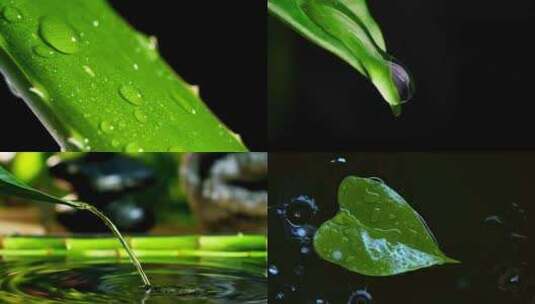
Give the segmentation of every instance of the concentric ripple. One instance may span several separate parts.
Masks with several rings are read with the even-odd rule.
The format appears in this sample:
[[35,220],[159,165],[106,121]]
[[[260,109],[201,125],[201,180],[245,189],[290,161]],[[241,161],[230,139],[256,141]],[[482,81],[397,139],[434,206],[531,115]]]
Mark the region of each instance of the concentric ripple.
[[128,263],[100,262],[95,263],[59,261],[15,261],[11,262],[0,262],[0,303],[90,303],[94,304],[105,303],[215,303],[250,303],[267,303],[267,281],[262,273],[216,267],[181,264],[144,264],[144,268],[154,285],[150,291],[144,289],[135,270]]

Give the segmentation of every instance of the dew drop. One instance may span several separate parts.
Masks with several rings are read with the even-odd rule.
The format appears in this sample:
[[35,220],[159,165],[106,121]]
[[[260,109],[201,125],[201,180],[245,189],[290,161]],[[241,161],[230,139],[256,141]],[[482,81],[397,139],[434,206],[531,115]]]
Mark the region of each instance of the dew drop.
[[110,122],[106,121],[102,121],[100,124],[100,128],[102,132],[107,133],[112,133],[114,131],[115,127]]
[[116,139],[113,139],[112,142],[112,147],[117,148],[120,146],[120,141]]
[[128,102],[134,105],[138,106],[143,104],[143,97],[141,93],[138,89],[133,86],[129,85],[123,85],[119,88],[119,92],[122,98],[126,100]]
[[396,62],[390,61],[389,66],[391,73],[392,79],[397,89],[400,99],[400,103],[405,103],[412,99],[414,92],[414,85],[410,75],[406,68],[405,68],[400,64]]
[[144,112],[139,109],[137,109],[134,111],[134,115],[136,119],[137,120],[142,123],[146,123],[148,121],[148,117],[147,116]]
[[331,255],[334,260],[339,261],[343,258],[343,253],[339,250],[334,250]]
[[39,31],[41,37],[47,44],[55,49],[60,52],[66,54],[73,54],[79,51],[80,47],[80,39],[74,30],[68,25],[66,23],[55,17],[45,17],[40,20]]
[[173,91],[171,94],[172,99],[179,104],[179,105],[182,109],[188,113],[192,114],[196,114],[198,112],[197,111],[193,106],[191,101],[186,98],[188,97],[183,96],[177,91]]
[[125,152],[142,152],[144,151],[143,148],[136,143],[129,143],[125,148]]
[[18,8],[11,6],[7,6],[3,9],[2,14],[3,18],[7,21],[11,23],[13,23],[21,21],[23,18],[23,16],[21,12]]
[[56,52],[52,49],[46,46],[42,45],[38,45],[33,48],[33,51],[37,56],[45,58],[50,58],[56,55]]
[[100,24],[98,20],[94,20],[92,23],[92,24],[94,27],[98,27]]
[[95,72],[91,69],[92,68],[86,65],[84,65],[83,68],[86,73],[92,77],[95,77],[96,76]]

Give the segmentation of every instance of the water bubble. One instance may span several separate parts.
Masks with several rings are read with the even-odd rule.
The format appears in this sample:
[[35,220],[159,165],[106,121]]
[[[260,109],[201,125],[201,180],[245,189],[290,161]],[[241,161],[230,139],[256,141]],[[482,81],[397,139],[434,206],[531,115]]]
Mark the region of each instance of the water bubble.
[[317,213],[319,209],[315,201],[311,198],[305,195],[300,195],[292,200],[286,207],[286,212],[287,218],[292,224],[296,225],[300,225],[309,222],[312,217]]
[[46,46],[42,45],[38,45],[33,48],[33,52],[40,57],[46,58],[50,58],[56,55],[56,52],[52,49]]
[[148,117],[147,116],[144,112],[139,109],[137,109],[134,111],[134,115],[136,119],[137,120],[142,123],[146,123],[148,121]]
[[39,32],[42,38],[47,44],[55,49],[60,52],[66,54],[73,54],[79,51],[80,47],[79,38],[75,31],[68,25],[64,22],[58,18],[54,17],[45,17],[41,19],[39,26],[40,30]]
[[125,146],[125,152],[143,152],[144,150],[141,146],[136,143],[132,142],[134,143],[130,143]]
[[100,129],[105,133],[112,133],[114,131],[115,127],[110,122],[106,121],[102,121],[100,124]]
[[2,13],[2,17],[7,21],[11,23],[17,22],[22,20],[23,18],[23,16],[21,12],[18,8],[11,6],[7,6],[3,9]]
[[273,264],[270,264],[268,268],[268,272],[270,276],[275,276],[279,274],[279,271],[277,266]]
[[340,164],[344,164],[348,162],[347,161],[346,158],[342,157],[336,157],[336,158],[331,160],[330,163]]
[[400,99],[400,103],[404,103],[408,101],[413,98],[414,92],[414,85],[410,75],[407,70],[400,64],[396,62],[391,61],[388,63],[391,73],[393,82],[396,86]]
[[138,89],[131,85],[123,85],[119,87],[119,92],[123,99],[132,104],[138,106],[143,104],[143,97],[141,93]]
[[359,289],[352,294],[348,300],[347,304],[368,304],[372,303],[372,298],[371,294],[367,291],[362,289]]
[[173,91],[171,94],[172,99],[179,104],[179,105],[182,109],[188,113],[195,114],[197,113],[197,111],[192,104],[192,102],[187,99],[187,97],[181,95],[181,93],[177,91]]

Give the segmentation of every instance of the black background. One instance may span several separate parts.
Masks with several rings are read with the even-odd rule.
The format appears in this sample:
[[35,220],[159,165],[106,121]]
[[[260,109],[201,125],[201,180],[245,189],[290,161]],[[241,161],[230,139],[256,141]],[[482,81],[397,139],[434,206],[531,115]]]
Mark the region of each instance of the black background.
[[[250,150],[265,150],[267,129],[266,120],[265,16],[266,12],[265,2],[247,0],[229,1],[132,1],[113,0],[109,2],[135,27],[145,33],[158,37],[160,53],[177,72],[187,81],[200,86],[203,99],[217,116],[234,131],[240,134]],[[57,145],[23,101],[11,95],[4,82],[0,81],[0,97],[1,107],[0,128],[2,135],[0,142],[0,150],[17,151],[29,151],[58,150]]]
[[[416,97],[402,108],[404,112],[400,118],[393,117],[388,107],[371,83],[343,61],[298,35],[272,17],[268,23],[268,41],[278,41],[279,45],[268,53],[268,82],[284,76],[290,84],[285,96],[269,87],[268,92],[270,122],[269,129],[271,148],[275,150],[319,151],[352,150],[392,147],[396,149],[431,148],[522,148],[535,146],[533,116],[535,112],[533,72],[535,68],[533,37],[535,33],[535,2],[527,0],[501,1],[419,0],[394,0],[390,1],[368,1],[370,10],[382,28],[389,52],[403,63],[415,77]],[[276,62],[274,52],[280,52],[284,46],[291,57],[284,66],[272,67]],[[280,42],[281,36],[286,36],[284,44]]]

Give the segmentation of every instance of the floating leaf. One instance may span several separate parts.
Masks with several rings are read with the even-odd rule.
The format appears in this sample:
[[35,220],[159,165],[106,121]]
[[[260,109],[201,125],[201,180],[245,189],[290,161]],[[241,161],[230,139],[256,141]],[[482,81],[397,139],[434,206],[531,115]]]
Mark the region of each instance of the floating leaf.
[[420,215],[396,192],[380,181],[373,179],[348,176],[342,182],[338,190],[339,212],[331,219],[322,224],[315,235],[314,244],[317,253],[324,259],[352,271],[371,276],[389,276],[435,265],[458,262],[442,253],[433,235]]
[[302,35],[338,56],[371,80],[383,97],[391,107],[395,115],[399,115],[401,111],[401,104],[410,99],[413,89],[413,85],[408,73],[402,66],[394,62],[392,57],[387,54],[384,39],[379,27],[370,14],[365,0],[268,0],[268,9]]
[[73,202],[66,200],[53,196],[32,188],[18,180],[12,175],[7,171],[4,168],[0,167],[0,194],[14,196],[20,198],[36,201],[67,205],[73,207],[80,207],[81,203]]

